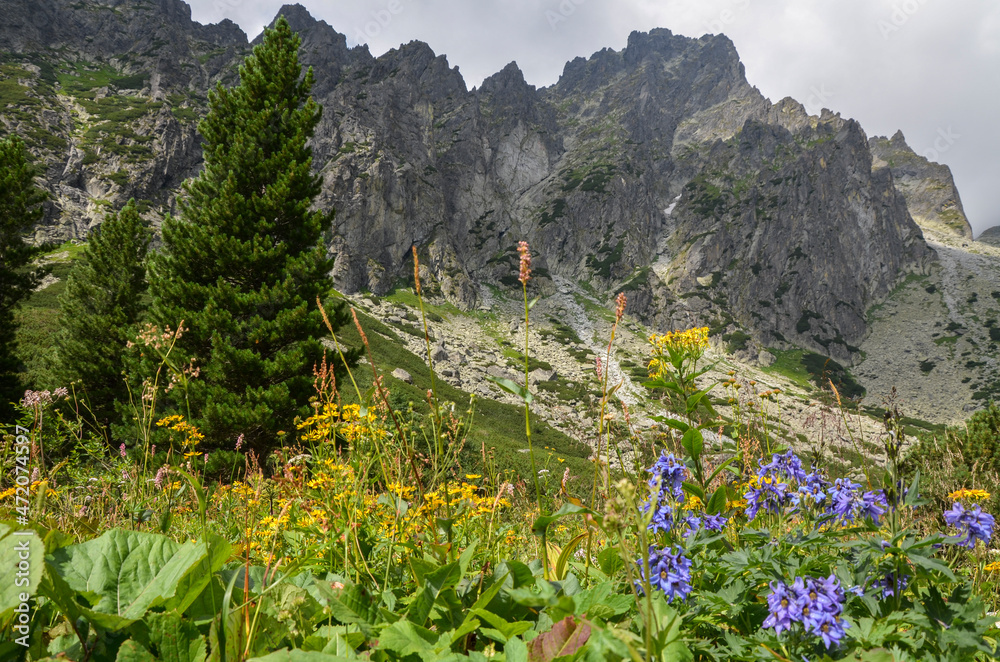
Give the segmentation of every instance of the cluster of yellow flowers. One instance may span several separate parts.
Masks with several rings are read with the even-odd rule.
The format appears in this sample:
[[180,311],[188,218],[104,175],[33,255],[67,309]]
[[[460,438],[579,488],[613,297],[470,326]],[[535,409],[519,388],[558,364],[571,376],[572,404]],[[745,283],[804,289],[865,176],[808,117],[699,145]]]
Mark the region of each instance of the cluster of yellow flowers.
[[699,359],[708,346],[709,327],[697,327],[685,331],[671,332],[662,335],[652,334],[648,340],[652,347],[653,357],[647,365],[650,377],[661,377],[668,373],[670,362],[667,358],[672,354],[684,353],[691,359]]
[[371,408],[362,414],[360,405],[352,404],[341,407],[334,403],[328,403],[319,408],[316,413],[297,426],[299,430],[306,430],[301,439],[307,442],[317,442],[327,440],[332,440],[334,435],[338,433],[351,442],[364,436],[371,437],[384,438],[387,434],[379,419]]
[[[510,506],[509,501],[503,497],[493,498],[485,494],[480,493],[479,486],[465,481],[455,484],[449,484],[447,492],[447,504],[460,521],[492,513],[495,508]],[[426,517],[433,517],[438,510],[446,506],[444,488],[424,494],[424,502],[418,511],[419,515]]]
[[348,492],[353,493],[355,478],[354,468],[349,465],[340,463],[328,458],[321,461],[318,469],[314,473],[313,478],[306,483],[307,488],[334,492],[336,497],[341,497]]
[[196,427],[185,421],[183,415],[172,415],[157,421],[156,425],[177,433],[181,435],[180,443],[188,451],[186,456],[199,454],[193,449],[204,439],[204,435]]
[[685,331],[671,332],[661,335],[654,334],[649,337],[649,341],[657,351],[662,352],[670,349],[694,352],[703,352],[708,346],[709,327],[691,328]]
[[[37,494],[39,486],[46,485],[46,497],[52,497],[57,496],[57,491],[47,487],[47,481],[35,481],[30,484],[29,489],[29,494],[33,495]],[[14,496],[17,492],[18,488],[16,486],[8,489],[0,493],[0,501],[4,501]]]
[[975,501],[980,500],[984,501],[989,499],[992,495],[988,492],[980,489],[965,489],[963,488],[949,494],[948,497],[953,500],[970,500]]
[[688,495],[688,496],[682,506],[682,510],[686,510],[689,511],[693,510],[697,510],[703,507],[702,500],[696,495]]
[[[446,506],[450,507],[452,519],[457,523],[469,524],[479,518],[490,515],[499,509],[509,507],[510,503],[503,488],[499,495],[491,495],[471,481],[480,478],[475,475],[468,475],[466,481],[449,484],[447,491],[443,488],[425,493],[419,507],[409,509],[404,512],[397,512],[392,507],[380,502],[375,505],[370,516],[378,523],[379,532],[387,538],[411,537],[425,530],[435,528],[436,518],[443,516]],[[387,486],[390,493],[404,500],[414,499],[416,488],[393,482]]]

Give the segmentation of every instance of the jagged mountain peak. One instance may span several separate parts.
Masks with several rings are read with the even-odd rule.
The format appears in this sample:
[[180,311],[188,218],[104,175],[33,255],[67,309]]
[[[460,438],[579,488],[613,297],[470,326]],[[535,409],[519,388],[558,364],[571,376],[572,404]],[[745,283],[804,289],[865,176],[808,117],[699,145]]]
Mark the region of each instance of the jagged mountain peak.
[[[283,5],[278,11],[275,17],[275,22],[279,16],[284,16],[289,23],[293,30],[297,31],[309,28],[317,24],[326,22],[315,19],[306,7],[298,3]],[[273,27],[274,21],[271,24]]]
[[[301,40],[300,59],[304,65],[313,67],[316,74],[313,91],[315,95],[322,96],[328,93],[337,82],[339,71],[357,62],[367,63],[373,60],[366,46],[358,46],[348,49],[346,36],[339,32],[325,21],[316,19],[303,5],[295,3],[283,5],[269,25],[272,29],[279,17],[284,16],[292,30],[298,33]],[[263,38],[263,32],[252,41],[254,45],[260,43]]]
[[534,94],[536,90],[535,86],[528,84],[524,77],[523,72],[514,60],[499,71],[485,79],[475,90],[479,96],[512,95],[521,96],[525,94]]
[[630,33],[626,46],[621,53],[623,61],[630,69],[640,65],[650,57],[658,57],[666,61],[691,52],[695,49],[712,60],[728,60],[730,64],[739,62],[739,57],[733,42],[724,34],[707,34],[697,39],[675,34],[667,28],[654,28],[648,32],[634,31]]
[[421,88],[435,87],[443,96],[468,93],[468,89],[458,67],[449,65],[446,55],[437,55],[427,43],[419,40],[412,40],[378,57],[370,73],[372,81],[381,81],[390,77],[395,78],[401,75],[407,80],[418,82]]
[[906,198],[911,215],[922,228],[948,234],[957,234],[967,239],[972,239],[973,235],[971,226],[965,214],[961,200],[949,166],[932,162],[917,153],[908,145],[901,130],[897,131],[890,139],[878,135],[869,140],[869,146],[873,156],[873,168],[890,168],[896,185]]

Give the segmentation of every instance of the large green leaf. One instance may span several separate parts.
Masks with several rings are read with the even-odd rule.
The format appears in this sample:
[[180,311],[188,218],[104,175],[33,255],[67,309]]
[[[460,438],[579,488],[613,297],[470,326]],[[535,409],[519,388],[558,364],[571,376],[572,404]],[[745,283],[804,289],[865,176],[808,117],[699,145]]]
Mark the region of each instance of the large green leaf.
[[[120,649],[118,661],[131,660],[139,661],[147,659],[144,654],[156,653],[154,658],[162,662],[202,662],[206,659],[207,649],[205,638],[191,621],[185,620],[177,612],[153,613],[146,617],[141,625],[137,624],[134,629],[140,629],[129,643],[134,644],[125,651],[125,645]],[[126,656],[123,660],[123,650]]]
[[524,633],[531,628],[532,623],[527,621],[516,621],[512,623],[501,617],[485,609],[476,609],[473,611],[493,628],[483,628],[482,632],[488,637],[506,645],[509,639]]
[[521,639],[515,638],[505,644],[504,649],[507,662],[528,662],[528,650],[526,645]]
[[523,387],[509,379],[486,376],[487,380],[493,382],[502,389],[521,399],[524,403],[530,405],[533,401],[533,394],[531,394],[527,387]]
[[453,588],[462,577],[462,571],[459,562],[454,562],[441,567],[424,577],[423,586],[413,599],[407,611],[407,618],[416,625],[424,625],[440,593],[447,588]]
[[588,508],[570,503],[564,503],[558,510],[550,515],[541,516],[536,519],[533,524],[532,530],[535,535],[541,535],[550,524],[564,517],[577,514],[584,515],[589,515],[599,523],[602,519],[600,515]]
[[204,542],[189,542],[181,545],[162,535],[112,529],[98,538],[57,550],[47,558],[51,573],[59,576],[68,588],[85,597],[91,603],[90,609],[80,608],[92,622],[108,629],[117,630],[142,617],[147,610],[171,600],[179,605],[193,600],[196,594],[188,599],[189,594],[206,585],[210,577],[190,578],[189,574],[196,571],[205,572],[211,565],[202,563],[209,555],[209,548]]
[[0,625],[5,624],[20,606],[27,603],[27,598],[33,597],[38,590],[44,565],[44,543],[35,531],[29,529],[17,530],[4,523],[0,523],[0,576],[4,577],[0,585]]
[[[164,605],[164,609],[185,612],[205,590],[215,573],[221,570],[227,560],[232,554],[232,546],[228,541],[214,534],[209,534],[207,548],[207,552],[198,564],[179,581],[173,597],[167,600]],[[198,544],[204,546],[204,541]]]
[[282,649],[261,657],[252,658],[247,662],[346,662],[350,660],[356,660],[361,659],[356,656],[347,657],[314,651],[307,651],[299,649]]
[[156,662],[156,658],[143,646],[134,640],[128,640],[120,647],[116,658],[117,662]]
[[360,586],[352,584],[348,584],[339,590],[332,588],[329,583],[321,580],[316,580],[315,585],[319,590],[320,595],[326,600],[334,618],[342,624],[359,624],[365,632],[374,622],[375,604],[367,590]]
[[423,658],[434,655],[436,651],[434,645],[438,639],[431,631],[405,620],[401,620],[384,629],[378,637],[378,648],[392,651],[402,656],[416,654]]
[[925,569],[942,573],[951,581],[957,580],[950,567],[942,562],[918,553],[911,553],[907,556],[911,562]]
[[691,458],[696,460],[701,455],[704,445],[703,433],[699,429],[691,427],[683,434],[682,441],[682,446],[688,453]]

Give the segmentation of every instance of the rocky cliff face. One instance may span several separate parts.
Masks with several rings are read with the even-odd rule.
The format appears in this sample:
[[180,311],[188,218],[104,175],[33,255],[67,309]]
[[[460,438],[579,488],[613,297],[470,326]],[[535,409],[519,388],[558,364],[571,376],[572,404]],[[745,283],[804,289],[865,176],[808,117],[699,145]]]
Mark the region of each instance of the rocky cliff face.
[[922,227],[929,227],[972,239],[972,229],[966,216],[950,170],[947,166],[932,162],[914,152],[906,143],[902,132],[898,132],[890,139],[874,136],[870,142],[875,167],[887,167],[891,170],[895,184],[905,197],[912,217]]
[[[423,43],[413,42],[375,58],[363,47],[347,48],[346,38],[296,4],[280,10],[303,37],[302,59],[315,70],[314,95],[325,109],[314,140],[315,161],[325,183],[319,205],[338,210],[330,243],[338,288],[384,292],[413,273],[409,249],[416,244],[429,285],[460,307],[475,307],[490,286],[514,286],[517,240],[531,242],[543,289],[546,275],[584,282],[599,293],[630,292],[630,311],[663,328],[707,323],[741,348],[747,335],[767,344],[795,343],[849,359],[866,333],[865,313],[909,271],[925,272],[934,257],[914,220],[949,223],[962,208],[954,187],[939,193],[925,182],[943,180],[943,174],[914,154],[903,165],[904,140],[869,140],[857,123],[829,113],[812,118],[792,99],[772,104],[748,83],[733,44],[722,35],[690,39],[662,30],[632,34],[622,52],[607,49],[567,64],[558,83],[542,90],[528,84],[514,62],[470,91],[458,71]],[[134,196],[148,201],[151,220],[170,210],[180,183],[200,168],[196,126],[210,85],[235,81],[235,67],[247,51],[246,37],[233,25],[198,26],[181,0],[7,1],[11,18],[0,30],[4,80],[0,102],[1,130],[24,133],[47,166],[45,181],[55,200],[36,236],[39,241],[84,236],[106,208]]]
[[983,242],[995,246],[1000,247],[1000,226],[994,226],[982,232],[977,241]]
[[0,31],[0,69],[4,77],[0,92],[0,132],[21,134],[44,167],[44,184],[52,195],[43,224],[36,229],[35,241],[56,241],[83,236],[102,219],[106,209],[136,197],[155,223],[169,209],[182,182],[200,169],[201,155],[195,124],[204,111],[207,90],[218,81],[230,83],[236,80],[235,61],[247,52],[247,37],[230,21],[206,27],[192,21],[189,6],[179,0],[110,0],[106,2],[70,2],[66,0],[6,0]]

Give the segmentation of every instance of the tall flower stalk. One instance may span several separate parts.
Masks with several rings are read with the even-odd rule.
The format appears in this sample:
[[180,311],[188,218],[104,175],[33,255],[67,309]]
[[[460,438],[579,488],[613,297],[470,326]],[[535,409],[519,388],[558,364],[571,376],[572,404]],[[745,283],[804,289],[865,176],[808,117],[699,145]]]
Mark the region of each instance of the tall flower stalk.
[[[531,468],[539,516],[543,514],[540,488],[538,474],[532,442],[530,418],[530,394],[528,390],[529,376],[529,321],[531,304],[528,299],[527,292],[527,283],[531,276],[531,257],[528,242],[521,240],[518,245],[517,249],[519,256],[519,275],[518,279],[521,283],[524,305],[524,373],[525,383],[523,395],[525,415],[526,434]],[[541,546],[544,576],[548,579],[549,572],[547,534],[547,527],[542,525],[540,534],[542,542]]]
[[[603,367],[598,359],[598,375],[602,388],[602,396],[600,406],[600,414],[598,420],[598,442],[595,457],[595,469],[592,502],[596,504],[597,489],[601,464],[601,448],[603,443],[607,457],[607,462],[605,466],[604,494],[610,493],[610,451],[611,441],[610,426],[606,420],[606,414],[609,398],[620,387],[621,383],[612,386],[609,392],[610,355],[612,346],[616,335],[617,328],[623,317],[627,301],[624,292],[617,294],[616,301],[616,317],[612,327]],[[621,462],[620,452],[618,458]]]

